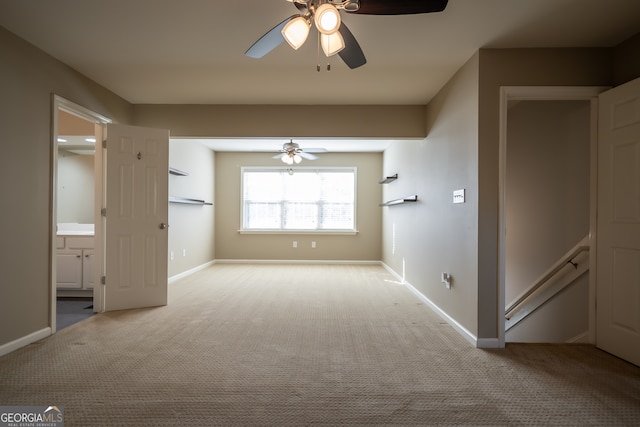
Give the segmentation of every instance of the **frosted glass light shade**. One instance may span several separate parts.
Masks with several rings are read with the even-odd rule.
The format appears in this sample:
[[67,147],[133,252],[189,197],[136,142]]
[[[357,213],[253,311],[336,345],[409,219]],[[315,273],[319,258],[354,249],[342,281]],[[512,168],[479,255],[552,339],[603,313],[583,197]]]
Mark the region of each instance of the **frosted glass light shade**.
[[332,34],[338,31],[341,24],[341,20],[339,12],[332,4],[324,3],[317,8],[314,16],[314,20],[316,27],[321,34]]
[[294,162],[294,158],[288,155],[290,154],[284,152],[281,158],[282,162],[286,163],[284,164],[292,165]]
[[321,45],[324,52],[327,57],[334,55],[340,51],[345,48],[345,44],[344,40],[342,36],[338,31],[334,33],[329,35],[321,34]]
[[308,36],[310,28],[310,22],[301,16],[298,16],[287,23],[283,28],[281,32],[284,38],[291,47],[296,50],[304,44]]

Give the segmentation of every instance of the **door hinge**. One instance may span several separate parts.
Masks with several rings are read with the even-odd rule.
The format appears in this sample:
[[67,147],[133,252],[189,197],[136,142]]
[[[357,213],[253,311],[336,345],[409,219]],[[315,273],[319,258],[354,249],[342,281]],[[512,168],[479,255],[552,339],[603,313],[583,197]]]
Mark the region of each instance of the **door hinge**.
[[106,276],[101,276],[100,281],[101,285],[106,285]]
[[107,141],[108,140],[104,139],[102,141],[102,148],[105,149],[107,148]]
[[101,215],[102,217],[106,217],[107,213],[107,212],[106,208],[101,208]]

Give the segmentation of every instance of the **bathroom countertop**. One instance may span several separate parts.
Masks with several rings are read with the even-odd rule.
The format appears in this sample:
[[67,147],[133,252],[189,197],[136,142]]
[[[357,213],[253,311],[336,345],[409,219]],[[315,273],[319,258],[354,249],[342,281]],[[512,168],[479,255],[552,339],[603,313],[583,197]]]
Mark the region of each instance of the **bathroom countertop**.
[[59,223],[57,226],[57,236],[94,236],[94,224],[67,223]]

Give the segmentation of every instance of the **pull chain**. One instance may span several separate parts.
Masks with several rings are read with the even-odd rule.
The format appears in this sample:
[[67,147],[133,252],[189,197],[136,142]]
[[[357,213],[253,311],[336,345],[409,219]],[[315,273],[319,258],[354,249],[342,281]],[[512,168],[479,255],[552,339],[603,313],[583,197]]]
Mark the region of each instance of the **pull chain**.
[[[321,37],[319,32],[318,31],[317,46],[317,67],[316,65],[317,72],[321,72],[321,67],[319,63],[320,61],[320,37]],[[328,58],[326,68],[327,72],[331,72],[331,64]]]
[[321,68],[319,63],[320,61],[320,36],[318,31],[317,42],[317,72],[320,72]]

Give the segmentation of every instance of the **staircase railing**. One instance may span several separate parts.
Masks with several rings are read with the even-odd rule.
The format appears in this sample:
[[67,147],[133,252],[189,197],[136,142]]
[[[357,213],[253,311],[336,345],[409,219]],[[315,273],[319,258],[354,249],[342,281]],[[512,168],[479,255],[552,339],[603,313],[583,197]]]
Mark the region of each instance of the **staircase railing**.
[[[525,291],[510,304],[505,308],[505,317],[508,321],[519,311],[533,300],[548,284],[553,283],[551,279],[564,269],[566,266],[571,265],[577,269],[578,265],[574,260],[583,252],[589,251],[589,236],[586,236],[575,246],[566,253],[546,272]],[[572,282],[568,282],[554,291],[552,296],[555,295]]]

